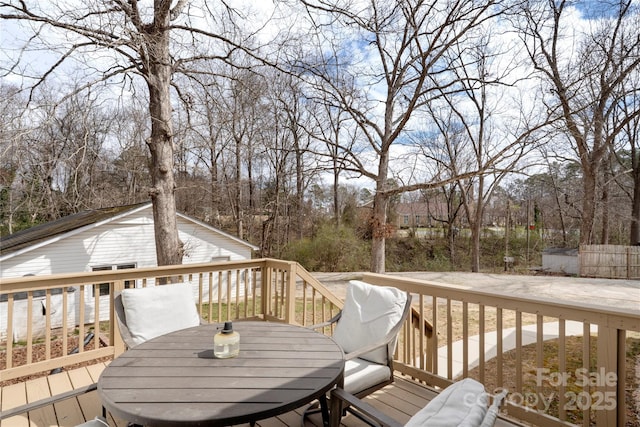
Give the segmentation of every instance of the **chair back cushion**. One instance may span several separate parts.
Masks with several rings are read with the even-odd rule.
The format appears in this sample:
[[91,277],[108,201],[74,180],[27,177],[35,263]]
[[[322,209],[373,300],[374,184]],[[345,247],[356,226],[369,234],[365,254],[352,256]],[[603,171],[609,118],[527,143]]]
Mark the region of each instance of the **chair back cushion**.
[[488,396],[482,384],[470,378],[466,378],[447,387],[441,392],[422,409],[413,416],[404,427],[478,427],[482,425],[488,408]]
[[197,311],[190,284],[178,284],[162,285],[133,289],[126,289],[121,292],[122,304],[124,309],[125,321],[134,345],[138,345],[152,338],[181,329],[200,325],[200,318]]
[[[406,293],[396,288],[378,286],[354,280],[347,285],[345,301],[341,316],[334,330],[333,338],[342,348],[347,353],[354,351],[383,339],[392,328],[401,320],[407,299]],[[373,362],[383,364],[387,364],[387,347],[383,347],[358,357]],[[392,343],[392,352],[395,348],[395,338]]]

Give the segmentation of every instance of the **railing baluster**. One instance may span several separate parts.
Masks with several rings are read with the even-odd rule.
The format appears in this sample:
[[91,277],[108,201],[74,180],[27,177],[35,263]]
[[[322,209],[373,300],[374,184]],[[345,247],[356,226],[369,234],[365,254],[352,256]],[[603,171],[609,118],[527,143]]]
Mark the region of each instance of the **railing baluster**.
[[[626,373],[627,365],[626,330],[614,329],[616,335],[617,345],[617,363],[615,366],[611,366],[612,369],[605,372],[607,376],[612,372],[619,372]],[[618,373],[617,386],[615,390],[616,400],[620,402],[616,407],[617,409],[617,427],[623,427],[626,423],[627,406],[626,401],[626,379],[620,379]],[[615,362],[614,360],[610,360],[611,364]]]
[[438,308],[437,297],[433,296],[432,299],[432,313],[433,339],[432,354],[433,364],[432,373],[437,375],[439,371],[439,365],[438,342],[439,342],[438,335],[439,326],[438,325]]
[[203,279],[203,274],[199,272],[198,277],[198,314],[202,316],[203,300],[203,288],[204,284]]
[[502,387],[504,383],[503,378],[503,325],[503,313],[502,308],[497,307],[496,310],[496,333],[497,355],[497,386]]
[[251,283],[253,299],[252,311],[252,315],[255,316],[257,315],[257,302],[258,298],[257,289],[257,269],[253,268],[252,270],[251,268]]
[[522,364],[523,363],[522,358],[522,312],[517,310],[515,314],[516,330],[516,359],[515,364],[516,372],[515,376],[516,384],[516,392],[522,394],[523,381]]
[[240,270],[235,270],[236,274],[235,283],[235,317],[236,319],[240,317]]
[[427,366],[429,366],[428,360],[427,360],[430,354],[427,347],[427,343],[425,339],[426,332],[425,319],[425,299],[423,294],[419,294],[419,299],[418,303],[419,307],[419,319],[418,317],[419,325],[419,339],[417,351],[417,355],[420,359],[419,368],[423,370],[427,370]]
[[[567,372],[566,357],[566,323],[564,319],[560,318],[558,321],[559,332],[558,343],[558,374],[563,375]],[[564,381],[559,381],[558,388],[558,392],[559,420],[567,420],[566,407],[566,386]]]
[[485,341],[485,307],[482,303],[479,306],[479,366],[478,364],[479,372],[479,380],[481,383],[485,383],[485,354],[486,350]]
[[446,317],[447,347],[447,378],[452,379],[453,377],[453,348],[452,325],[451,300],[450,298],[447,298],[446,305]]
[[45,360],[49,360],[51,357],[51,330],[52,326],[51,319],[52,306],[51,299],[51,289],[47,289],[45,296],[45,305],[43,309],[45,316]]
[[[542,315],[536,315],[536,365],[539,373],[544,367],[544,320]],[[543,395],[543,390],[542,383],[538,382],[536,385],[536,392],[538,396]],[[541,409],[541,401],[538,405],[538,409]]]
[[87,292],[94,287],[91,285],[85,286],[83,283],[79,288],[79,305],[78,309],[79,313],[78,330],[78,336],[84,336],[84,331],[86,320],[87,322],[86,315],[85,305],[86,297],[85,292]]
[[469,356],[469,329],[468,320],[469,322],[468,313],[468,304],[465,300],[463,303],[463,311],[462,315],[463,329],[462,337],[463,343],[463,375],[465,378],[468,376]]
[[311,299],[312,305],[312,316],[313,320],[312,321],[312,325],[315,324],[320,323],[317,319],[316,300],[316,288],[312,289],[312,295]]
[[326,316],[326,299],[323,295],[321,298],[322,316],[321,322],[325,322],[330,318]]
[[[589,372],[591,367],[591,343],[590,328],[590,324],[583,322],[583,336],[582,359],[582,368]],[[591,423],[590,420],[590,408],[586,407],[583,411],[583,427],[589,427]],[[590,396],[591,394],[590,390],[588,386],[582,388],[582,390]]]
[[232,284],[231,275],[231,270],[227,271],[226,280],[226,294],[225,298],[226,306],[226,318],[224,318],[228,321],[231,320],[231,305],[232,291],[231,282]]
[[219,270],[218,274],[217,289],[217,321],[219,324],[222,320],[222,302],[223,280],[223,272]]
[[278,268],[277,281],[278,295],[278,299],[276,313],[276,318],[284,318],[284,308],[286,296],[286,292],[285,285],[286,281],[285,274],[284,270]]
[[214,290],[213,281],[214,276],[212,271],[208,271],[208,309],[207,318],[209,323],[213,323],[214,322],[213,315],[213,294]]
[[307,321],[308,309],[307,304],[307,300],[308,284],[306,280],[303,280],[302,297],[302,320],[301,324],[305,326],[308,325]]
[[[99,339],[98,339],[100,331],[100,302],[101,298],[99,285],[96,285],[96,290],[94,298],[94,348],[97,349],[99,348]],[[83,340],[84,336],[78,336],[78,348],[80,353],[84,352]],[[115,289],[124,289],[124,283],[121,279],[117,286],[115,281],[110,284],[115,287]]]
[[62,292],[62,319],[63,317],[62,326],[62,353],[66,355],[68,352],[68,338],[69,334],[68,327],[68,319],[69,311],[68,302],[69,294],[66,285]]
[[246,319],[248,317],[249,309],[249,299],[250,295],[249,280],[249,272],[247,269],[243,269],[242,272],[242,279],[244,295],[244,309],[243,314]]
[[7,342],[6,349],[7,353],[6,358],[6,368],[8,369],[13,367],[13,323],[14,319],[13,315],[14,311],[14,293],[12,292],[8,294],[7,301]]
[[29,364],[33,362],[33,291],[28,291],[27,298],[27,348],[26,363]]

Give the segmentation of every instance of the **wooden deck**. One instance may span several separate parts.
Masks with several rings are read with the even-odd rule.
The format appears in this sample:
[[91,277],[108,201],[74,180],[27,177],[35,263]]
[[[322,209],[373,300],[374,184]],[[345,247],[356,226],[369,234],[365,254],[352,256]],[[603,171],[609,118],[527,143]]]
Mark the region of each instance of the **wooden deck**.
[[[85,386],[97,381],[106,364],[97,364],[3,387],[0,391],[1,410],[6,410],[79,387]],[[72,398],[23,414],[0,420],[0,427],[45,426],[75,426],[93,418],[101,413],[101,405],[96,391],[91,391],[76,398]],[[404,423],[430,400],[436,395],[433,391],[411,380],[397,377],[394,383],[376,392],[364,399],[375,407],[398,421]],[[258,427],[300,427],[303,407],[297,410],[257,422]],[[347,415],[341,424],[348,427],[359,427],[367,425],[352,415]],[[309,417],[305,425],[309,427],[315,426],[322,427],[322,422],[319,413]],[[109,413],[108,419],[110,426],[126,427],[128,423],[119,419],[114,419]],[[495,425],[501,427],[518,425],[500,419]]]

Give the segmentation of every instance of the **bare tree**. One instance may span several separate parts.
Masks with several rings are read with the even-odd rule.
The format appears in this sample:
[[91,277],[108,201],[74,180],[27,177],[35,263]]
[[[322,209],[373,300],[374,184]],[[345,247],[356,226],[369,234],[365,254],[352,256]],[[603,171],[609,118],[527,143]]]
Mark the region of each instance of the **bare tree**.
[[313,116],[316,125],[307,131],[317,140],[324,144],[324,150],[318,147],[317,158],[319,163],[322,159],[328,157],[328,165],[319,167],[330,172],[332,177],[332,212],[336,229],[341,225],[341,202],[340,177],[344,167],[346,153],[352,152],[353,143],[357,141],[357,128],[350,128],[348,124],[350,118],[346,112],[332,105],[324,99],[313,99],[317,109]]
[[[631,0],[616,1],[609,7],[590,11],[588,3],[582,4],[583,26],[576,28],[568,21],[575,11],[572,1],[540,1],[534,0],[526,3],[521,12],[520,34],[533,65],[545,82],[546,102],[549,109],[564,120],[564,130],[568,136],[582,169],[583,200],[581,205],[582,217],[580,233],[580,244],[594,243],[595,237],[595,223],[598,195],[602,188],[602,165],[620,132],[640,115],[640,108],[632,110],[607,133],[607,125],[620,104],[627,97],[637,97],[638,87],[624,87],[625,81],[638,70],[640,63],[640,40],[637,36],[638,20],[637,4]],[[567,30],[575,32],[576,36],[569,37]]]
[[311,127],[311,116],[313,112],[301,89],[301,82],[290,75],[279,73],[278,79],[273,79],[276,84],[272,85],[276,104],[279,103],[281,111],[285,114],[286,119],[285,126],[291,138],[291,150],[294,157],[294,171],[295,189],[292,199],[289,217],[292,228],[292,235],[301,240],[304,236],[304,231],[307,220],[310,216],[305,201],[305,194],[310,182],[315,179],[317,172],[311,148],[312,138],[307,130]]
[[[242,47],[231,39],[234,19],[238,15],[222,1],[215,5],[182,0],[177,1],[159,0],[150,3],[137,0],[128,0],[68,2],[62,1],[44,2],[11,0],[0,2],[0,16],[2,20],[25,23],[19,28],[26,34],[23,39],[27,40],[13,64],[4,64],[5,74],[18,73],[30,56],[28,50],[44,48],[55,59],[44,69],[36,72],[36,77],[31,86],[32,91],[46,81],[60,76],[68,62],[77,61],[84,64],[83,70],[87,76],[86,88],[101,82],[119,83],[134,89],[133,79],[137,76],[142,78],[148,100],[148,117],[150,121],[150,134],[146,142],[151,156],[150,171],[152,186],[149,192],[153,205],[157,261],[159,265],[178,264],[182,262],[183,248],[178,235],[175,211],[174,142],[171,87],[174,74],[192,72],[198,65],[210,60],[233,61],[233,51]],[[22,75],[28,79],[27,71]]]
[[194,142],[193,153],[196,159],[193,166],[195,169],[204,168],[207,181],[203,189],[208,196],[201,204],[204,210],[203,219],[222,227],[222,216],[228,214],[225,208],[229,203],[222,203],[223,197],[223,178],[222,167],[224,153],[230,140],[227,135],[229,116],[229,110],[226,105],[224,92],[225,84],[217,80],[225,78],[212,73],[208,76],[203,76],[197,81],[191,81],[193,88],[189,89],[192,102],[186,105],[189,117],[191,138]]
[[480,233],[484,225],[485,209],[503,179],[519,167],[524,167],[523,160],[537,145],[536,141],[542,140],[541,130],[549,123],[544,113],[525,107],[519,99],[510,99],[510,90],[518,81],[511,75],[516,67],[516,62],[499,63],[512,55],[508,49],[492,39],[498,38],[487,30],[476,32],[477,40],[473,45],[453,45],[450,54],[450,62],[453,66],[452,71],[456,76],[455,91],[450,88],[442,93],[439,102],[433,102],[441,108],[430,108],[430,115],[442,138],[442,144],[435,144],[428,157],[448,169],[451,178],[470,171],[478,171],[477,175],[467,179],[458,181],[458,188],[471,231],[471,271],[480,272]]
[[[622,149],[612,152],[622,169],[620,174],[631,177],[631,185],[627,195],[631,201],[629,240],[630,245],[640,245],[640,115],[633,113],[640,110],[640,95],[623,97],[623,102],[619,104],[617,112],[614,116],[613,128],[616,122],[626,121],[619,134],[618,139]],[[640,70],[630,75],[624,85],[623,92],[628,92],[630,88],[636,88],[636,95],[640,89]],[[625,120],[628,116],[633,116],[633,120]],[[621,177],[616,177],[617,182]]]
[[20,229],[25,225],[29,225],[28,214],[25,208],[25,199],[20,196],[20,186],[19,173],[22,162],[21,156],[24,152],[23,145],[25,141],[24,135],[28,132],[24,125],[21,115],[24,107],[24,100],[20,95],[18,86],[0,84],[0,156],[2,160],[0,167],[0,234],[10,234]]
[[[456,44],[463,43],[471,31],[502,13],[503,2],[499,0],[476,0],[457,2],[411,0],[383,1],[374,0],[359,8],[349,7],[349,2],[337,0],[303,0],[312,21],[318,25],[319,30],[314,36],[318,41],[319,53],[313,62],[304,67],[305,76],[315,76],[317,90],[325,92],[332,105],[346,111],[359,129],[367,150],[361,145],[350,152],[347,169],[367,177],[376,182],[371,222],[373,232],[371,270],[375,272],[383,272],[385,268],[385,240],[390,231],[387,222],[387,210],[390,197],[401,192],[434,186],[433,182],[389,188],[391,149],[409,130],[413,114],[447,88],[456,77],[447,72],[450,65],[445,54]],[[373,163],[367,163],[365,156],[372,157]]]
[[105,167],[109,172],[107,180],[109,185],[105,190],[106,194],[101,198],[105,200],[106,206],[114,206],[123,201],[128,204],[140,203],[147,200],[147,194],[145,190],[151,186],[151,180],[148,167],[150,154],[145,145],[145,136],[148,132],[149,124],[146,119],[147,115],[144,107],[137,105],[131,105],[112,111],[114,118],[110,130],[111,136],[117,143],[110,158],[106,159],[111,167]]

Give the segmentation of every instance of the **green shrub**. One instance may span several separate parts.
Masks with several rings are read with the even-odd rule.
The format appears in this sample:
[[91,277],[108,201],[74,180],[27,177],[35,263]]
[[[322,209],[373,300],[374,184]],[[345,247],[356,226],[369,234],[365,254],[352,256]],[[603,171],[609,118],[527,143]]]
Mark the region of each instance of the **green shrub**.
[[341,226],[337,228],[331,224],[323,224],[318,229],[314,237],[300,240],[292,243],[286,247],[283,253],[285,259],[295,260],[310,271],[321,271],[340,272],[369,270],[370,244],[358,238],[353,229]]

